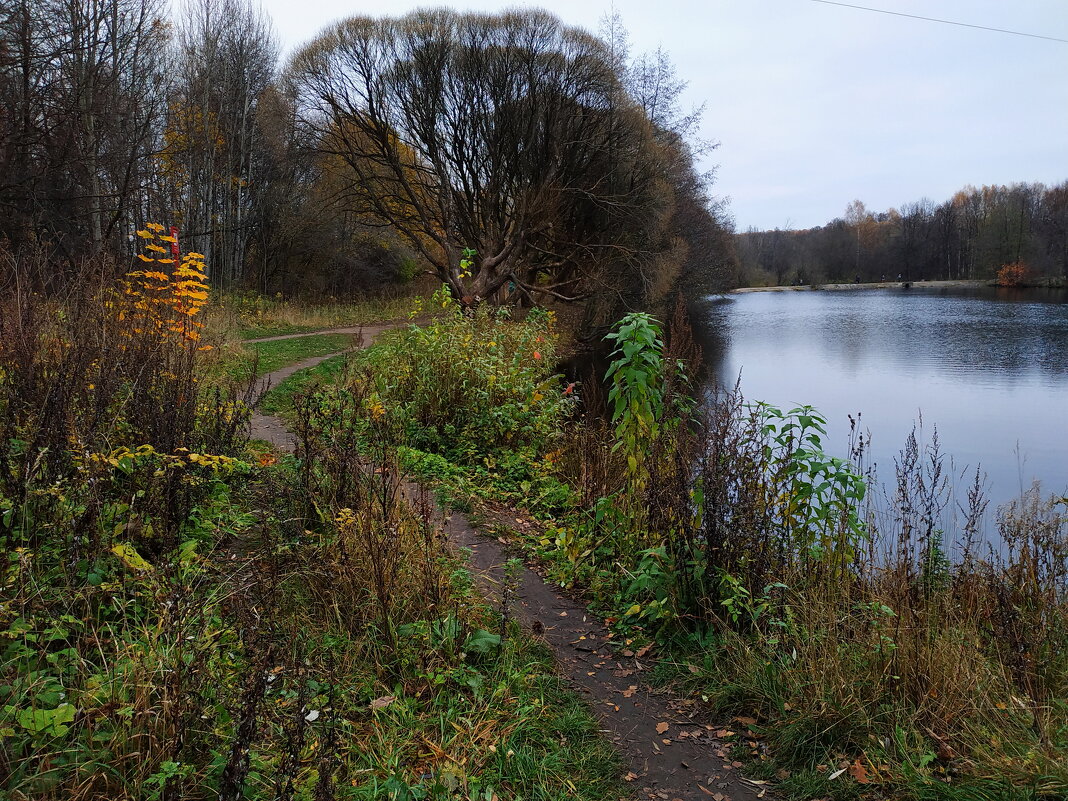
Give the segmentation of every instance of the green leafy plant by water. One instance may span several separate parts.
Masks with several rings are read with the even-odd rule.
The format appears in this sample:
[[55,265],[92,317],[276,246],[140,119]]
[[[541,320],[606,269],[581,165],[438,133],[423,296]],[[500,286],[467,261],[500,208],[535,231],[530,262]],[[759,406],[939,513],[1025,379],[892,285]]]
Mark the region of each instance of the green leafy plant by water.
[[614,447],[623,451],[626,461],[630,492],[640,493],[647,480],[644,463],[650,449],[650,443],[658,436],[664,405],[664,374],[663,343],[660,324],[647,313],[634,312],[624,317],[605,338],[615,345],[612,355],[613,359],[604,378],[610,383],[609,400],[616,439]]

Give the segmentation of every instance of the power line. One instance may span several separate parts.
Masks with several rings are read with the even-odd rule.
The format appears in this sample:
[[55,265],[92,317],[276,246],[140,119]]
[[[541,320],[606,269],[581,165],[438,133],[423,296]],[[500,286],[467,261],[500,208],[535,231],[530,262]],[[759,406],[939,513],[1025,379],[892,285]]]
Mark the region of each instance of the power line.
[[882,9],[873,8],[830,0],[810,0],[813,2],[902,17],[982,30],[1040,39],[1068,44],[1068,39],[1059,38],[1029,33],[954,21],[927,17]]

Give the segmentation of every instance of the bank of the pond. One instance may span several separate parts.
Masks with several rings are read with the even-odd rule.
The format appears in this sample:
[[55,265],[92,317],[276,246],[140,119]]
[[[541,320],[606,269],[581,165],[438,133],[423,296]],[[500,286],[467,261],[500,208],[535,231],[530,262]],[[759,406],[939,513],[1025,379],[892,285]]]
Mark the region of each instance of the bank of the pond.
[[[591,712],[622,758],[623,776],[635,798],[670,798],[682,801],[702,801],[708,796],[743,801],[771,798],[766,781],[744,778],[731,754],[733,735],[724,734],[730,721],[711,717],[704,706],[645,679],[653,665],[647,649],[629,649],[626,638],[614,636],[608,624],[516,558],[522,554],[517,541],[500,536],[501,514],[486,514],[491,493],[499,501],[500,473],[476,471],[467,487],[479,497],[474,504],[455,481],[465,482],[470,467],[453,464],[431,453],[416,451],[401,445],[402,465],[430,483],[449,475],[455,483],[442,489],[454,508],[446,522],[449,543],[468,554],[478,590],[504,613],[503,627],[516,620],[533,639],[550,647],[560,677],[587,699],[588,710],[576,705],[572,713],[579,723]],[[486,316],[436,323],[428,330],[395,331],[399,326],[377,326],[363,331],[367,351],[351,352],[350,373],[313,373],[331,357],[304,360],[268,375],[266,380],[277,387],[272,407],[282,416],[258,413],[252,419],[252,438],[269,442],[283,452],[296,448],[296,437],[287,430],[287,424],[307,432],[329,427],[356,410],[346,400],[358,395],[371,404],[370,418],[381,421],[391,415],[381,401],[433,404],[435,399],[421,396],[418,386],[403,384],[415,375],[440,378],[457,368],[439,360],[437,370],[409,369],[422,358],[449,355],[466,349],[475,369],[462,368],[468,398],[481,395],[472,378],[481,375],[491,387],[503,378],[492,407],[509,409],[509,397],[517,393],[524,402],[544,400],[551,379],[552,333],[536,316],[531,324],[492,323]],[[511,487],[511,501],[529,506],[530,481]],[[319,434],[303,442],[306,460],[321,458]],[[314,406],[328,410],[320,418],[293,394],[316,392]],[[357,446],[374,451],[375,432],[365,431]],[[406,482],[401,495],[418,499],[422,488]],[[378,390],[368,394],[368,367],[378,375]],[[421,414],[449,414],[458,410],[421,406]],[[455,509],[476,507],[477,526]],[[494,512],[510,509],[504,519],[518,521],[516,510],[493,503]],[[569,731],[553,731],[554,719],[542,725],[553,736],[569,737]],[[524,417],[522,408],[512,408],[513,423]],[[558,397],[546,402],[545,409],[560,409]],[[310,380],[293,384],[304,375]],[[572,700],[563,694],[557,702]]]
[[906,284],[915,288],[933,289],[944,288],[972,288],[996,285],[990,280],[966,280],[914,281],[908,282],[900,281],[893,281],[866,283],[830,283],[811,285],[743,287],[731,290],[730,294],[741,294],[763,292],[801,292],[824,291],[839,291],[873,289],[887,289],[900,288]]
[[1011,286],[1002,285],[993,280],[986,279],[980,280],[963,279],[951,280],[904,280],[857,283],[853,282],[813,284],[809,285],[761,286],[742,287],[731,290],[726,294],[741,294],[767,292],[794,292],[839,291],[874,289],[912,288],[919,289],[962,289],[988,287],[996,287],[1016,289],[1063,289],[1067,286],[1064,278],[1050,278],[1033,281]]

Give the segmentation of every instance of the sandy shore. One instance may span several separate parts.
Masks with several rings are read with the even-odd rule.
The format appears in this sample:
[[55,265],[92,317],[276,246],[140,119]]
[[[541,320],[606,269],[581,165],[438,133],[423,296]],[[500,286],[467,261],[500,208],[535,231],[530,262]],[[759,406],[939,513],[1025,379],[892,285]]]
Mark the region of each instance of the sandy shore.
[[[889,282],[865,283],[833,283],[820,285],[755,287],[748,287],[732,290],[732,294],[759,292],[829,291],[837,291],[871,289],[898,288],[902,287],[904,282]],[[974,287],[979,287],[991,285],[989,280],[944,280],[942,281],[915,281],[910,284],[913,288]]]

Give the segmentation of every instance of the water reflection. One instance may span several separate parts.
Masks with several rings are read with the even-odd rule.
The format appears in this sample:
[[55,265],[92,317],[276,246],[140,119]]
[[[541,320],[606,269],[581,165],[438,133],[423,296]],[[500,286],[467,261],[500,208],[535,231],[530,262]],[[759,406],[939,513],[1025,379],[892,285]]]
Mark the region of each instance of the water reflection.
[[1009,499],[1038,478],[1048,491],[1068,490],[1068,293],[1060,291],[973,289],[746,293],[708,303],[701,315],[707,324],[699,333],[709,369],[721,383],[733,384],[740,373],[745,397],[784,406],[806,403],[816,406],[832,423],[830,443],[838,453],[845,450],[848,414],[862,412],[864,424],[873,434],[873,453],[883,480],[892,477],[893,460],[917,418],[922,417],[928,434],[936,426],[945,452],[953,456],[956,475],[980,467],[989,477],[989,494],[994,505]]

